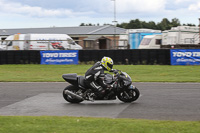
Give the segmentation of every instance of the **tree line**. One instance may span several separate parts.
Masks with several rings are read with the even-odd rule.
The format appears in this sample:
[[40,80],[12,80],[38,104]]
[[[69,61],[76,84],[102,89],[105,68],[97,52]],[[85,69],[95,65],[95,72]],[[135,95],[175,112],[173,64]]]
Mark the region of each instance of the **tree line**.
[[[173,27],[181,26],[180,20],[178,18],[174,18],[171,20],[166,19],[168,18],[164,18],[160,21],[162,22],[155,23],[154,21],[145,22],[147,21],[142,21],[138,19],[131,20],[127,23],[128,22],[124,22],[120,24],[117,24],[117,27],[128,29],[136,29],[145,28],[149,29],[162,30],[162,31],[165,30],[169,30]],[[80,26],[99,26],[99,24],[95,25],[95,24],[88,23],[90,24],[81,23]],[[194,24],[181,24],[184,26],[197,26]],[[109,24],[105,24],[103,25],[107,25]]]

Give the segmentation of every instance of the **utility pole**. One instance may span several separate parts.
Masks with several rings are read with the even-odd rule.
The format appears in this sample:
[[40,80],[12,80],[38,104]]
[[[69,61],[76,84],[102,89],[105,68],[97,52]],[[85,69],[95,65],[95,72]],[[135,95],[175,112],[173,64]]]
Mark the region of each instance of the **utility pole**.
[[116,48],[116,28],[117,24],[116,17],[116,0],[110,0],[114,2],[114,20],[112,21],[114,25],[114,37],[113,35],[114,39],[114,48]]
[[200,17],[199,20],[199,43],[197,44],[200,44]]

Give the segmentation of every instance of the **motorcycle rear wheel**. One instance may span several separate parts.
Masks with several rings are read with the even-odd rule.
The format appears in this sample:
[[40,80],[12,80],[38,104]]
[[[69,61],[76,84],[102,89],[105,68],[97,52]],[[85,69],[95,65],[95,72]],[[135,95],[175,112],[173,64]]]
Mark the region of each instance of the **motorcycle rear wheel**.
[[136,88],[134,89],[129,89],[125,91],[120,92],[117,96],[119,100],[123,102],[128,103],[135,101],[139,98],[140,94],[139,90]]
[[64,93],[66,89],[67,90],[68,90],[75,93],[78,91],[78,88],[74,87],[76,86],[70,85],[66,87],[63,91],[63,96],[66,101],[72,103],[79,103],[83,101],[84,100],[81,100],[74,98],[73,97],[68,95]]

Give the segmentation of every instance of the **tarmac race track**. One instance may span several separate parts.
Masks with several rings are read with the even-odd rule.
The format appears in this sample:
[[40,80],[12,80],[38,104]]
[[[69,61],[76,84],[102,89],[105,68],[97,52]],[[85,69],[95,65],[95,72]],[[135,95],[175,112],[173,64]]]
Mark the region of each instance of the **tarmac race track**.
[[200,121],[200,83],[134,83],[139,89],[141,93],[140,98],[136,101],[132,103],[124,103],[118,100],[110,101],[97,101],[93,102],[85,101],[79,104],[71,104],[65,101],[62,96],[62,92],[65,87],[68,84],[63,82],[45,83],[23,83],[7,82],[9,83],[0,82],[0,115],[13,116],[13,115],[22,116],[39,116],[43,115],[56,116],[73,116],[96,117],[123,118],[145,119],[164,120]]

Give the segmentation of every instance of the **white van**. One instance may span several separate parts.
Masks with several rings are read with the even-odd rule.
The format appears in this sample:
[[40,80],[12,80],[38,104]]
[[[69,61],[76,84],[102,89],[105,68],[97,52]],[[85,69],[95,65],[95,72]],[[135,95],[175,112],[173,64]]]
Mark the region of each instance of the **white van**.
[[73,49],[78,50],[83,48],[80,45],[76,44],[72,38],[65,34],[16,34],[7,37],[5,43],[4,41],[4,46],[6,43],[7,47],[6,50],[64,50]]
[[139,49],[160,49],[160,48],[162,44],[162,35],[147,35],[146,37],[145,35],[139,46]]
[[12,35],[8,36],[2,44],[3,49],[6,50],[24,50],[24,42],[25,34],[14,34],[16,35]]

